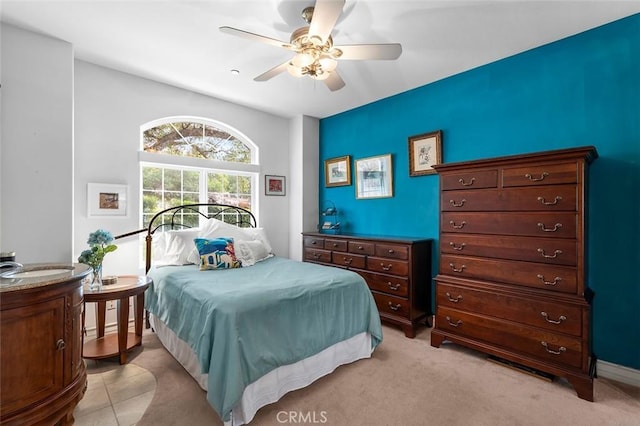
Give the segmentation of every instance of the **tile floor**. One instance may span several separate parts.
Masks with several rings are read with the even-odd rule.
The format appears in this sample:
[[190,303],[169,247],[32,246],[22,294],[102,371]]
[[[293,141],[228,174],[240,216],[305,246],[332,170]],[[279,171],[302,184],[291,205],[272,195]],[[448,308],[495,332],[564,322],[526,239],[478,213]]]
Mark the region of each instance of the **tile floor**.
[[128,426],[135,425],[140,419],[153,399],[156,387],[156,378],[147,370],[130,363],[121,366],[115,361],[107,360],[103,361],[85,360],[87,364],[87,376],[88,384],[86,393],[74,411],[75,426]]

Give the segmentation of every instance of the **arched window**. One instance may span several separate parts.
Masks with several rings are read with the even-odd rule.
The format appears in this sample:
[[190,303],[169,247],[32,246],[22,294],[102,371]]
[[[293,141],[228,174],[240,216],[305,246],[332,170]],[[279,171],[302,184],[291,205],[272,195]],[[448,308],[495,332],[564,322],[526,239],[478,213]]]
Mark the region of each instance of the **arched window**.
[[[212,120],[193,117],[172,117],[154,121],[141,126],[141,147],[140,156],[142,199],[142,225],[146,226],[156,213],[167,208],[184,204],[197,203],[217,203],[240,206],[253,212],[257,211],[257,198],[255,194],[259,169],[258,160],[258,148],[245,136],[228,126]],[[183,222],[193,226],[198,226],[199,216],[194,212],[191,216],[186,213]],[[215,213],[211,210],[205,213]]]

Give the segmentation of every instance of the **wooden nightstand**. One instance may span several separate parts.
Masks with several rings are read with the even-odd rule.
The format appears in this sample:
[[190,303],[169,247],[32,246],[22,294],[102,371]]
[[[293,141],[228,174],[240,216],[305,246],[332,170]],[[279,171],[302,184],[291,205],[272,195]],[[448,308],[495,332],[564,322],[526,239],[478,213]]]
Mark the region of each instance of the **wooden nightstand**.
[[[96,328],[97,338],[84,343],[82,357],[90,359],[100,359],[118,356],[120,364],[125,364],[127,360],[127,351],[136,346],[142,345],[142,324],[144,308],[144,292],[153,281],[147,276],[119,276],[117,283],[103,286],[101,290],[97,292],[90,291],[88,285],[84,285],[84,302],[97,303],[97,324]],[[117,300],[117,333],[105,334],[106,301]],[[135,333],[128,332],[129,308],[129,298],[134,296],[135,324]],[[83,312],[83,330],[84,328],[84,310]]]

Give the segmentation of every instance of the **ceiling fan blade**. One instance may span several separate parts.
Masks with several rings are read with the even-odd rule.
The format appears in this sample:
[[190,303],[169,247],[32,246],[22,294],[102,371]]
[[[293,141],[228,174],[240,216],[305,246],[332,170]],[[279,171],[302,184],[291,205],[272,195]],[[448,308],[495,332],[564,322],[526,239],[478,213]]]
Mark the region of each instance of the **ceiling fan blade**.
[[398,58],[402,52],[402,46],[396,42],[392,44],[374,44],[352,45],[334,46],[334,49],[338,49],[343,52],[341,56],[337,56],[337,59],[344,60],[393,60]]
[[222,32],[252,40],[258,41],[276,46],[281,47],[292,50],[296,50],[290,43],[271,38],[242,30],[226,26],[223,26],[219,28]]
[[290,61],[287,61],[274,67],[262,74],[254,78],[254,81],[266,81],[287,70],[287,66],[289,62]]
[[345,83],[338,73],[334,70],[334,71],[330,72],[329,77],[326,79],[324,81],[328,88],[332,91],[336,91],[344,87]]
[[345,0],[317,0],[315,4],[313,14],[308,33],[309,37],[318,36],[321,40],[321,44],[324,44],[330,35],[341,13],[345,3]]

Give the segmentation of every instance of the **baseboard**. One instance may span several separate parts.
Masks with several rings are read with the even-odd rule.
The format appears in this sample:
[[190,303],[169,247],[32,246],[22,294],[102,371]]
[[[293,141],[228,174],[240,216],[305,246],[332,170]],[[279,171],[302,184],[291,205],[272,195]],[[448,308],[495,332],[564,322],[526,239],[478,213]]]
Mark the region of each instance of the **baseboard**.
[[601,360],[597,360],[597,376],[617,381],[623,383],[635,386],[640,388],[640,370],[638,370],[623,366]]

